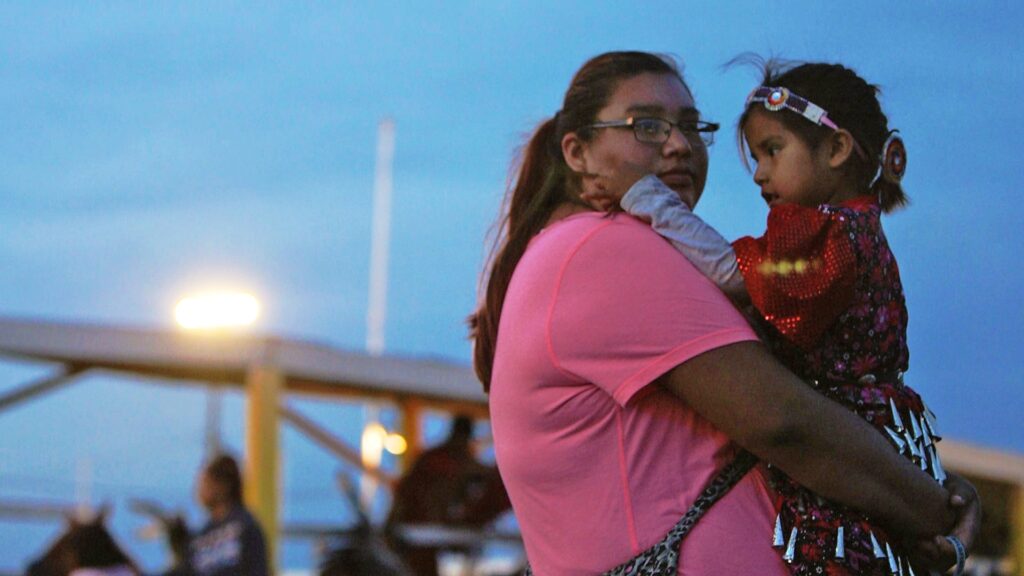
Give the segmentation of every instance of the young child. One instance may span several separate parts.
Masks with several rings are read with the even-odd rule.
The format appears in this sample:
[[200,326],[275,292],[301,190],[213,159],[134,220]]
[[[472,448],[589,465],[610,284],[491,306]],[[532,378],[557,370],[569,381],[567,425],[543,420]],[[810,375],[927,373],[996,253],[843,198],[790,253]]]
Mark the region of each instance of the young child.
[[[754,178],[770,208],[766,233],[759,238],[743,237],[731,245],[690,211],[690,207],[654,175],[639,180],[620,200],[622,209],[650,222],[657,232],[671,241],[692,263],[738,303],[752,303],[755,319],[774,355],[817,390],[859,414],[892,442],[893,446],[941,483],[946,476],[936,454],[934,416],[902,378],[908,366],[907,313],[897,264],[881,228],[880,215],[908,202],[900,184],[907,159],[901,138],[891,129],[877,99],[877,89],[841,65],[810,63],[788,69],[766,64],[764,82],[749,96],[738,126],[755,165]],[[769,474],[781,500],[773,541],[795,575],[912,574],[916,573],[890,538],[861,513],[824,499],[802,487],[769,463]]]

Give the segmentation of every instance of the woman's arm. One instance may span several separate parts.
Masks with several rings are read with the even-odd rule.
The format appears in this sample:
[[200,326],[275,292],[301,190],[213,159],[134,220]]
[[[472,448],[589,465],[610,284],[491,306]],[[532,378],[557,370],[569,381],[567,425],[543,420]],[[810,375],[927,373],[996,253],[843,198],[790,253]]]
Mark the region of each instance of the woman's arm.
[[759,343],[743,342],[715,349],[688,360],[663,376],[661,383],[744,448],[777,466],[797,481],[821,495],[859,509],[884,526],[906,538],[929,538],[936,534],[947,534],[953,525],[954,515],[947,505],[949,494],[932,479],[899,455],[871,426],[851,412],[816,392],[783,367]]
[[650,222],[653,228],[658,234],[667,239],[705,276],[711,280],[732,300],[741,304],[750,300],[731,244],[714,229],[693,213],[676,192],[666,186],[657,176],[649,175],[636,182],[621,199],[621,207],[629,214]]

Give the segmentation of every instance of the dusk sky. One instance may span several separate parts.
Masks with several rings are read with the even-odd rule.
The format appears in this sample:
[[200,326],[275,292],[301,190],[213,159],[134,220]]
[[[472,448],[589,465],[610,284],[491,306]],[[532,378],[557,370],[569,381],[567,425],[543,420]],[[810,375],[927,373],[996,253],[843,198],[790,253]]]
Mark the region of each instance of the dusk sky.
[[[1024,120],[1021,35],[1024,6],[1010,2],[932,3],[850,2],[831,8],[819,2],[587,2],[307,3],[178,2],[0,3],[0,266],[0,316],[172,329],[174,303],[183,295],[209,288],[240,288],[258,295],[266,310],[255,331],[361,350],[365,343],[376,129],[382,118],[395,119],[396,138],[386,353],[470,362],[464,319],[474,306],[479,275],[515,148],[535,125],[557,111],[571,76],[587,58],[607,50],[638,49],[678,56],[704,117],[723,123],[699,213],[728,238],[762,232],[767,211],[733,144],[734,125],[757,74],[722,66],[741,52],[844,63],[883,88],[882,106],[907,143],[909,168],[904,183],[913,205],[882,220],[903,275],[910,313],[911,385],[923,393],[948,438],[1024,454],[1024,315],[1020,197]],[[103,375],[0,414],[0,498],[74,502],[77,476],[88,480],[90,499],[114,503],[117,535],[149,570],[165,561],[160,545],[133,536],[142,521],[124,507],[127,497],[144,496],[189,509],[194,524],[201,519],[191,502],[193,476],[201,461],[205,396],[199,387],[179,388]],[[338,464],[293,432],[285,431],[285,519],[344,523],[351,518],[333,486]],[[21,568],[57,529],[57,524],[0,521],[0,570]],[[360,428],[358,409],[306,399],[296,405],[342,436]],[[53,366],[0,362],[0,394],[51,370]],[[242,398],[226,398],[223,428],[229,447],[242,449]],[[291,546],[283,556],[286,567],[308,566],[309,548]]]

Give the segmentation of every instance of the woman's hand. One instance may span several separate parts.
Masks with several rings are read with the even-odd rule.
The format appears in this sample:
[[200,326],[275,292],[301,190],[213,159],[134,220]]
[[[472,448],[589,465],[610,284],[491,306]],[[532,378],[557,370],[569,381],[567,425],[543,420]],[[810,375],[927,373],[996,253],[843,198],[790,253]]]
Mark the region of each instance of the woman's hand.
[[646,167],[629,163],[621,163],[613,169],[608,169],[595,173],[581,173],[582,185],[581,199],[596,209],[603,211],[620,211],[620,201],[634,184],[645,176],[651,173],[650,169]]
[[[980,530],[982,518],[982,512],[980,499],[974,486],[963,477],[953,473],[947,473],[946,487],[950,493],[949,504],[956,514],[956,522],[950,535],[959,539],[969,554]],[[931,569],[946,570],[956,565],[956,549],[942,534],[931,539],[918,542],[913,548],[912,555]]]

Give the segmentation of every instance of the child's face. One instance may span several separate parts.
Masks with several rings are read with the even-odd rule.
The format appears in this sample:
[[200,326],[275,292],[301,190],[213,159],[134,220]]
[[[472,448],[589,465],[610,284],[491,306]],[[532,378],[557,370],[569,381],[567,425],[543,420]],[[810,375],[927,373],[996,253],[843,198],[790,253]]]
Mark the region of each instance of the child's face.
[[787,111],[773,112],[761,110],[753,110],[746,121],[743,133],[756,167],[754,180],[761,190],[761,195],[769,206],[784,204],[796,204],[813,207],[829,202],[832,196],[826,146],[820,146],[818,150],[813,150],[793,132],[778,121],[776,115],[791,113]]

